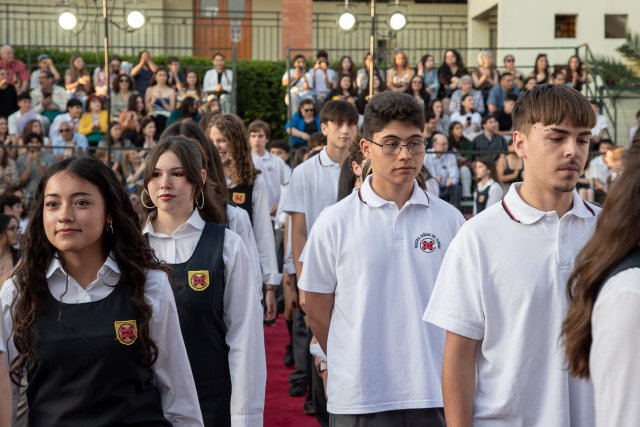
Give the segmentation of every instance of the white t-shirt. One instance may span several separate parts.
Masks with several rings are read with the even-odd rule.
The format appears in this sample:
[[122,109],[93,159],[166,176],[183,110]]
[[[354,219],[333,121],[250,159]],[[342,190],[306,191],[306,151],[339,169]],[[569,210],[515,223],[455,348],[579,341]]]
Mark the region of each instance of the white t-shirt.
[[255,167],[261,171],[266,184],[267,196],[269,209],[277,205],[279,200],[282,186],[288,184],[291,174],[291,169],[280,157],[272,155],[266,150],[265,154],[261,157],[257,155],[252,155],[252,159]]
[[282,202],[282,210],[289,214],[293,212],[304,213],[308,235],[317,217],[325,207],[335,204],[337,200],[337,191],[341,165],[333,161],[328,155],[326,147],[316,155],[301,164],[293,170],[285,199]]
[[640,324],[640,268],[633,268],[618,273],[605,283],[594,306],[592,317],[592,334],[593,340],[590,353],[590,372],[594,387],[596,420],[596,426],[637,427],[640,423],[640,370],[638,356],[640,352],[640,342],[637,331]]
[[607,129],[608,127],[608,121],[605,115],[601,114],[596,114],[596,123],[595,127],[591,130],[593,136],[594,135],[599,135],[599,134],[603,129]]
[[559,338],[568,303],[566,295],[567,279],[572,270],[575,256],[589,239],[595,227],[597,209],[583,201],[574,189],[572,209],[559,219],[555,211],[543,212],[525,203],[518,193],[521,183],[512,185],[503,202],[492,205],[469,221],[461,229],[447,252],[430,301],[424,316],[425,320],[454,333],[479,341],[476,362],[477,375],[472,425],[477,427],[516,426],[539,427],[591,427],[594,423],[592,386],[590,382],[570,377],[567,371],[564,351]]
[[360,190],[324,210],[315,223],[306,245],[302,275],[298,285],[305,291],[336,294],[327,343],[328,369],[328,412],[336,414],[362,414],[393,410],[442,407],[441,380],[442,355],[444,348],[444,330],[421,322],[422,313],[428,301],[446,250],[464,220],[459,211],[436,197],[428,196],[415,182],[412,197],[400,210],[394,202],[383,200],[370,186],[371,177],[367,177]]

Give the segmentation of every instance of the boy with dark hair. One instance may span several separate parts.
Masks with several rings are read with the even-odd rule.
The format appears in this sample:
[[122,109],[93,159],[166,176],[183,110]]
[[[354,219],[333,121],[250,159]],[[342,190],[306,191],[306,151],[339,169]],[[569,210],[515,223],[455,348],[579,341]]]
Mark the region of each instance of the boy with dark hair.
[[504,103],[502,108],[493,113],[494,116],[498,122],[498,133],[503,136],[511,138],[512,131],[513,127],[511,114],[518,98],[518,96],[513,93],[508,93],[505,98]]
[[279,157],[285,162],[285,164],[289,165],[289,161],[290,147],[287,141],[280,139],[272,140],[267,143],[267,148],[272,155]]
[[[282,203],[282,210],[290,215],[291,219],[290,235],[293,260],[297,277],[300,277],[302,267],[300,256],[312,226],[322,210],[336,201],[339,177],[342,163],[348,158],[351,141],[357,136],[357,126],[358,114],[354,106],[344,101],[328,101],[321,110],[321,130],[327,139],[327,146],[321,150],[319,154],[295,168],[290,179],[286,196]],[[301,395],[308,385],[307,372],[308,361],[310,357],[308,345],[309,341],[303,313],[298,307],[293,314],[293,344],[296,369],[290,378],[290,394]],[[298,301],[292,301],[296,306]],[[312,403],[306,403],[308,408]]]
[[583,201],[574,188],[586,164],[590,136],[596,118],[587,100],[576,90],[565,85],[539,84],[519,98],[513,112],[513,142],[516,153],[524,162],[526,172],[522,183],[513,183],[502,201],[489,207],[463,226],[447,252],[423,319],[447,331],[442,373],[443,395],[448,426],[524,426],[589,427],[594,425],[592,387],[587,381],[570,377],[559,337],[567,306],[566,283],[576,256],[595,228],[597,208]]
[[19,221],[24,209],[22,201],[18,196],[11,194],[3,194],[0,198],[0,212],[5,215],[10,215],[15,216]]
[[472,150],[477,151],[482,151],[484,155],[491,153],[495,153],[495,159],[501,153],[506,152],[508,148],[508,145],[504,137],[498,133],[498,123],[494,114],[493,113],[483,117],[481,122],[483,131],[474,138],[472,142]]
[[304,290],[304,305],[309,325],[327,356],[328,380],[327,384],[328,406],[332,426],[445,426],[439,380],[444,332],[419,321],[428,300],[446,249],[464,220],[456,209],[421,189],[416,180],[422,166],[425,150],[423,137],[424,119],[422,108],[412,96],[402,93],[385,92],[374,96],[365,111],[363,137],[359,140],[360,148],[372,167],[372,174],[365,179],[360,189],[333,206],[326,208],[315,223],[305,249],[300,289]]

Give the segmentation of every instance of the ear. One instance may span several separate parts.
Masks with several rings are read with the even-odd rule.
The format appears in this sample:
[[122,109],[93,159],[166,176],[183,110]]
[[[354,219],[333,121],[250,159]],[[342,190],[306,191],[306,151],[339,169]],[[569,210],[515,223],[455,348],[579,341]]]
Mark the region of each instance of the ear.
[[326,123],[321,123],[320,125],[321,131],[324,136],[327,136],[328,131],[328,127]]
[[361,151],[366,159],[371,160],[371,145],[365,138],[361,138],[359,142],[360,147]]
[[206,184],[207,175],[205,170],[203,169],[202,168],[200,175],[201,173],[201,180],[204,186],[205,182]]
[[526,158],[527,152],[527,138],[525,134],[521,131],[514,131],[513,136],[513,141],[514,149],[519,158]]

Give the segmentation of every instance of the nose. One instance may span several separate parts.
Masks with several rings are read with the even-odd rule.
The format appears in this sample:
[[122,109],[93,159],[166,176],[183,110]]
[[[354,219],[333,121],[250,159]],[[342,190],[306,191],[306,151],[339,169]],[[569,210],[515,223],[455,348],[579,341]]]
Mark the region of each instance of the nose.
[[66,203],[62,203],[59,210],[58,211],[58,222],[64,223],[73,221],[72,209],[70,204]]
[[160,176],[159,184],[161,189],[166,189],[171,187],[171,182],[170,175],[165,173]]
[[401,144],[400,152],[398,153],[397,157],[400,159],[411,159],[413,155],[414,154],[411,154],[409,150],[409,146],[404,144]]

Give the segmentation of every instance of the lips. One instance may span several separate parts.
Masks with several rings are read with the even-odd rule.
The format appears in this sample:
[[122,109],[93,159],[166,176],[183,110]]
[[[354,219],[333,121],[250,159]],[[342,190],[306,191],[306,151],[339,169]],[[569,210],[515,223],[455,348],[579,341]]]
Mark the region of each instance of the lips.
[[69,228],[65,228],[57,231],[56,234],[63,236],[68,236],[73,234],[79,231],[80,230]]
[[176,196],[174,196],[170,194],[163,194],[159,196],[159,199],[163,201],[167,201],[171,200]]

